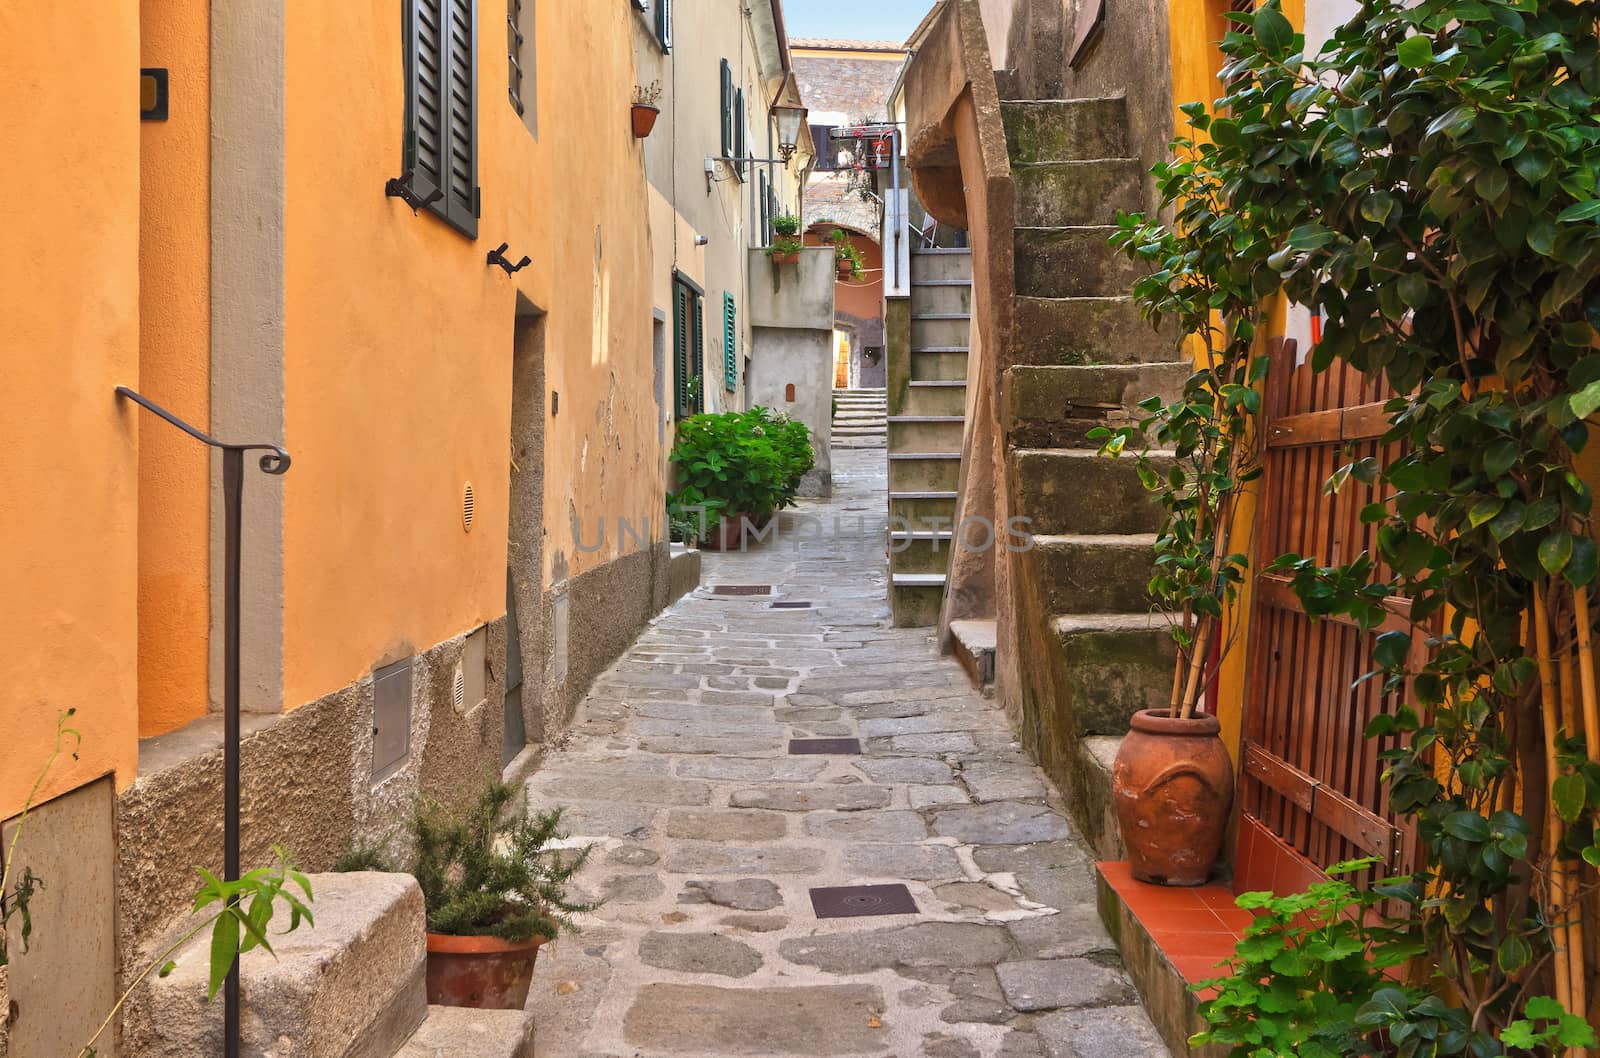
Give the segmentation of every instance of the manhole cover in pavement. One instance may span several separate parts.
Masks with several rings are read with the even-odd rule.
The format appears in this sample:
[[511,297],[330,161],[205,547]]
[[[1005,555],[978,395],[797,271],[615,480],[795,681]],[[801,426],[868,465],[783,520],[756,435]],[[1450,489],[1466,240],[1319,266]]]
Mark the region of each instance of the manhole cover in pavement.
[[819,918],[850,917],[920,913],[906,886],[897,883],[892,884],[813,888],[809,891],[815,915]]
[[812,607],[811,601],[795,600],[779,600],[771,602],[770,607],[774,609],[808,609]]
[[788,751],[790,755],[815,755],[820,754],[843,755],[861,755],[861,745],[857,738],[810,738],[808,739],[790,739]]
[[749,585],[723,584],[712,586],[711,591],[712,595],[735,596],[744,596],[767,595],[771,593],[771,585]]

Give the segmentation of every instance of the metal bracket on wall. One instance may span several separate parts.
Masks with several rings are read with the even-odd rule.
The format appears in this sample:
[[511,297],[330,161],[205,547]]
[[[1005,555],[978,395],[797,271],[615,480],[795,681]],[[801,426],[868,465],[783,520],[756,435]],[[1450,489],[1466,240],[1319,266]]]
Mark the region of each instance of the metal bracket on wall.
[[487,263],[501,268],[509,275],[521,270],[532,263],[531,257],[524,255],[514,266],[504,254],[510,245],[503,241],[498,247],[487,254]]
[[385,185],[385,196],[390,197],[398,197],[412,208],[414,216],[418,214],[420,210],[443,198],[444,193],[442,188],[437,188],[429,195],[425,197],[418,194],[411,186],[414,170],[407,168],[398,178],[390,178]]

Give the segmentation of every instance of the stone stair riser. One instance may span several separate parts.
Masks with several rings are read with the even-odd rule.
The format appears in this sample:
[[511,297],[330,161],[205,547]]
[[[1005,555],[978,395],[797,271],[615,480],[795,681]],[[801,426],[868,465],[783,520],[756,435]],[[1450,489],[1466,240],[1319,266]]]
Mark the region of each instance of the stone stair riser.
[[966,318],[952,318],[920,319],[914,317],[911,322],[911,345],[913,349],[925,346],[968,346],[971,329],[971,320]]
[[913,252],[911,259],[911,279],[913,283],[925,280],[971,280],[971,253],[955,254],[928,254]]
[[890,529],[931,530],[950,527],[954,516],[955,502],[954,498],[923,498],[891,497],[889,509]]
[[889,486],[892,491],[953,491],[957,488],[960,468],[959,459],[891,459],[889,463]]
[[962,445],[963,423],[959,420],[891,420],[888,424],[888,435],[891,448],[896,451],[959,453]]
[[1024,556],[1026,566],[1031,569],[1049,614],[1136,613],[1149,610],[1148,583],[1154,572],[1153,540],[1130,545],[1123,537],[1036,538],[1036,547]]
[[905,414],[921,416],[964,416],[967,392],[964,386],[913,386],[909,388]]
[[1143,206],[1141,164],[1132,158],[1017,166],[1012,169],[1016,192],[1017,225],[1027,227],[1044,227],[1115,224],[1118,211],[1136,211]]
[[949,539],[932,540],[922,536],[909,539],[890,539],[889,544],[889,567],[892,573],[944,573],[948,571],[952,545]]
[[1124,157],[1128,153],[1126,108],[1123,99],[1024,101],[1003,102],[1001,108],[1010,156],[1013,162],[1032,162],[1096,158]]
[[1074,627],[1068,630],[1055,629],[1059,666],[1064,679],[1059,680],[1065,719],[1079,736],[1126,734],[1133,713],[1143,709],[1165,707],[1170,699],[1177,648],[1165,625],[1155,622],[1155,628],[1141,629]]
[[[1013,499],[1013,510],[1029,520],[1035,534],[1144,534],[1157,532],[1165,512],[1138,477],[1134,456],[1105,457],[1088,450],[1029,450],[1012,452],[1008,458],[1009,491]],[[1172,464],[1170,457],[1152,456],[1152,464],[1163,475]]]
[[911,292],[911,307],[913,314],[928,313],[966,313],[971,311],[972,303],[972,294],[970,285],[914,285]]
[[943,597],[943,586],[893,586],[891,590],[891,608],[895,627],[931,627],[938,623]]
[[1128,295],[1144,270],[1121,253],[1110,248],[1105,240],[1117,229],[1111,226],[1065,228],[1019,228],[1014,238],[1015,290],[1019,295],[1055,298],[1089,296]]
[[1030,365],[1074,366],[1171,362],[1179,358],[1172,331],[1157,331],[1142,319],[1130,298],[1088,298],[1054,299],[1019,297],[1014,300],[1019,359]]
[[1088,433],[1097,427],[1135,425],[1147,415],[1137,404],[1147,397],[1158,396],[1165,402],[1175,399],[1193,368],[1187,362],[1165,364],[1080,367],[1021,366],[1008,369],[1002,393],[1001,413],[1010,446],[1021,448],[1098,448],[1099,442],[1088,439]]
[[911,381],[959,381],[967,378],[968,356],[967,351],[933,352],[915,349],[911,352],[910,375]]

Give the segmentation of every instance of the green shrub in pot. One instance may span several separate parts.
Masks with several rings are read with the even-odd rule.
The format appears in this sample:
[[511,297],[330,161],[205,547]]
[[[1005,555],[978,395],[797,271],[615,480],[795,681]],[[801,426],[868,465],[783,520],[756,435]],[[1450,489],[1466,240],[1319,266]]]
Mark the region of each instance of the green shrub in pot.
[[769,409],[759,407],[743,412],[707,413],[682,420],[671,459],[675,466],[677,486],[668,496],[669,519],[675,523],[714,526],[724,517],[743,513],[758,523],[767,520],[775,511],[793,505],[801,479],[815,462],[806,425]]

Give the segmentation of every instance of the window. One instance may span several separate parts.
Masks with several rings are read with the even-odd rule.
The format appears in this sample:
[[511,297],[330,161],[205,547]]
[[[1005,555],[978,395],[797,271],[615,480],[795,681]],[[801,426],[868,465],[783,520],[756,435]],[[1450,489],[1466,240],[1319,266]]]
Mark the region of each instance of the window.
[[[743,89],[739,88],[735,93],[733,113],[734,125],[734,157],[744,159],[748,153],[746,148],[745,113],[745,101]],[[745,164],[742,160],[734,164],[735,171],[742,179],[745,173]]]
[[720,70],[721,81],[720,92],[720,108],[721,126],[720,155],[725,158],[733,156],[733,115],[734,87],[732,70],[727,59],[722,59]]
[[406,97],[402,167],[409,172],[412,189],[424,200],[441,193],[427,208],[467,236],[476,238],[480,203],[477,179],[477,80],[475,26],[476,0],[404,0],[404,29]]
[[831,140],[832,126],[808,125],[813,144],[815,159],[814,172],[832,171],[838,168],[837,153]]
[[536,96],[536,76],[534,64],[536,60],[535,27],[535,0],[508,0],[508,94],[513,107],[530,131],[537,137]]
[[737,390],[739,361],[737,315],[735,298],[731,293],[724,291],[724,347],[725,389],[731,394]]
[[768,188],[765,171],[758,173],[758,206],[760,214],[760,225],[759,229],[761,245],[769,245],[772,241],[772,230],[771,225],[772,215],[770,194]]
[[671,28],[673,0],[655,0],[654,22],[653,26],[656,38],[663,51],[670,51],[672,44]]
[[680,419],[698,413],[704,407],[701,380],[703,369],[702,356],[704,331],[703,298],[700,290],[682,277],[675,276],[673,286],[673,363],[675,416]]

